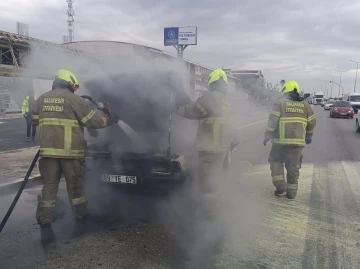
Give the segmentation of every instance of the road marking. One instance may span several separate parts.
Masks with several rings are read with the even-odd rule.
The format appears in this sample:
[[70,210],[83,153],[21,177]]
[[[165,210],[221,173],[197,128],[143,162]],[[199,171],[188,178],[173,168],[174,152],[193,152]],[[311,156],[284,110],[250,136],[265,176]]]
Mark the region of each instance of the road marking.
[[268,119],[263,119],[265,120],[262,120],[248,124],[243,125],[235,129],[237,129],[237,130],[252,126],[260,123],[266,122]]
[[2,124],[6,122],[1,122],[0,120],[0,124]]
[[343,167],[351,189],[358,206],[360,209],[360,176],[359,163],[357,162],[342,161]]

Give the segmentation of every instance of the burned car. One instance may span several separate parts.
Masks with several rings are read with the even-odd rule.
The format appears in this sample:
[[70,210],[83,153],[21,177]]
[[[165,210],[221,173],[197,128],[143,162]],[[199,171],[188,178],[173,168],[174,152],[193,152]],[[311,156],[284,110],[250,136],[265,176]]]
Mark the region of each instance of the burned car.
[[186,120],[174,114],[176,106],[185,104],[191,101],[184,91],[181,79],[172,73],[155,71],[146,74],[130,73],[113,76],[96,80],[88,81],[85,85],[88,94],[94,99],[109,105],[110,109],[119,115],[121,119],[119,124],[98,130],[88,130],[87,141],[88,141],[87,158],[90,175],[105,183],[125,186],[152,187],[173,185],[182,182],[188,177],[190,169],[188,164],[191,159],[197,128],[197,122]]

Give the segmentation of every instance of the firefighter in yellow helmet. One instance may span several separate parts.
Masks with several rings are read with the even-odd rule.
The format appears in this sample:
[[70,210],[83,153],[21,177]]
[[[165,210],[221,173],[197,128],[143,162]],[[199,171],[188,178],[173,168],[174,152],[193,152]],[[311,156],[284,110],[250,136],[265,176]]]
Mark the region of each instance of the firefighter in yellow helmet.
[[[263,144],[265,145],[272,138],[272,148],[268,160],[270,164],[271,173],[273,185],[276,186],[275,195],[280,195],[286,192],[286,196],[290,199],[294,199],[297,195],[299,172],[302,162],[302,150],[305,144],[311,144],[314,129],[316,124],[316,120],[311,106],[300,97],[300,89],[297,81],[288,81],[283,86],[282,91],[282,95],[274,104],[270,114]],[[284,164],[287,171],[286,183],[284,173]]]
[[117,115],[113,114],[108,117],[103,117],[97,114],[95,110],[90,110],[87,105],[84,99],[74,93],[79,87],[79,82],[76,76],[68,70],[60,69],[56,74],[51,91],[45,93],[39,97],[33,110],[32,117],[33,121],[39,125],[40,133],[40,153],[41,159],[39,162],[40,170],[43,177],[43,185],[38,220],[42,228],[50,227],[55,218],[55,205],[59,182],[61,175],[64,174],[66,182],[68,194],[75,217],[82,220],[87,214],[87,200],[84,188],[85,158],[86,142],[84,135],[84,127],[95,129],[104,128],[119,120]]
[[224,159],[230,143],[229,127],[230,105],[226,99],[228,79],[226,74],[222,69],[218,69],[211,72],[208,78],[208,90],[193,103],[183,106],[177,107],[177,114],[185,118],[191,119],[195,119],[199,121],[199,127],[195,143],[195,147],[199,154],[199,174],[200,184],[204,198],[204,202],[206,209],[206,214],[210,217],[214,216],[219,205],[218,186],[222,182],[224,176],[222,172],[223,168]]

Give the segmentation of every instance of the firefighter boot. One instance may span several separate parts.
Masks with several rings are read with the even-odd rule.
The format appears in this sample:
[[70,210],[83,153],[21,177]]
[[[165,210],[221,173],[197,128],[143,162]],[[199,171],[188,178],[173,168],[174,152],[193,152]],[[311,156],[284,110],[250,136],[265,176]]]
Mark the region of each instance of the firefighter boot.
[[279,196],[285,193],[285,190],[283,189],[277,189],[274,191],[274,195],[277,196]]
[[51,224],[40,224],[41,230],[41,242],[43,247],[47,247],[51,244],[56,242],[56,239],[54,231],[52,229]]
[[286,193],[286,197],[289,199],[295,199],[295,198],[297,194],[297,190],[293,189],[287,189]]

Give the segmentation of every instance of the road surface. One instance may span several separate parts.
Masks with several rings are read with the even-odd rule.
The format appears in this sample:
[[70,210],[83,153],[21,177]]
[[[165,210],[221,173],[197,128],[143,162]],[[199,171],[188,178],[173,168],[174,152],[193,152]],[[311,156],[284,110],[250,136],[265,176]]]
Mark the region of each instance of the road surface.
[[[15,150],[17,149],[31,147],[39,145],[37,141],[33,142],[26,142],[26,122],[24,118],[14,118],[12,119],[0,119],[0,152],[4,151]],[[38,139],[38,133],[37,136]]]
[[[119,191],[89,187],[90,208],[94,216],[86,227],[73,224],[64,186],[62,182],[57,205],[57,222],[52,226],[56,239],[50,244],[41,243],[41,235],[35,217],[38,188],[26,190],[0,237],[0,268],[137,268],[141,269],[184,268],[348,268],[360,268],[360,214],[359,210],[360,194],[360,135],[354,131],[355,119],[329,119],[329,111],[325,111],[319,106],[314,106],[317,122],[313,143],[305,148],[298,195],[295,200],[274,196],[267,158],[271,147],[262,145],[266,121],[260,119],[239,126],[241,144],[234,155],[234,166],[222,184],[224,201],[221,214],[222,222],[215,223],[200,218],[188,192],[180,192],[165,196],[127,194]],[[0,215],[4,214],[14,195],[0,197]]]

